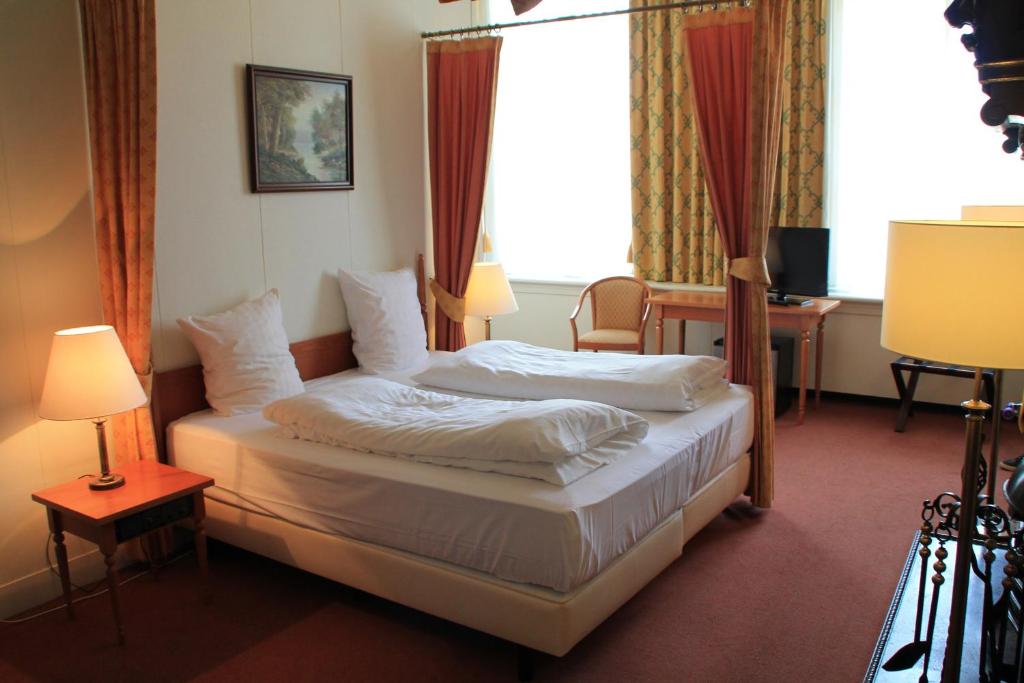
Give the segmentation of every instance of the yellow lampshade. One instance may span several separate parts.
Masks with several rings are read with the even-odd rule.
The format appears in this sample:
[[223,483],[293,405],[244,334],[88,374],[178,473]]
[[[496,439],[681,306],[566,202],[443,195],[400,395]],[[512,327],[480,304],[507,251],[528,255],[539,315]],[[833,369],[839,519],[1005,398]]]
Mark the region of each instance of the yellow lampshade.
[[467,315],[478,316],[482,317],[509,314],[518,311],[518,306],[507,277],[501,264],[496,262],[478,262],[473,264],[465,297]]
[[963,221],[894,221],[890,223],[881,338],[882,346],[898,353],[917,358],[965,366],[1010,369],[1024,369],[1024,317],[1019,302],[1024,282],[1024,222]]
[[48,363],[39,410],[40,417],[52,420],[70,420],[98,418],[130,410],[146,403],[147,398],[114,329],[110,326],[102,325],[62,330],[55,333]]

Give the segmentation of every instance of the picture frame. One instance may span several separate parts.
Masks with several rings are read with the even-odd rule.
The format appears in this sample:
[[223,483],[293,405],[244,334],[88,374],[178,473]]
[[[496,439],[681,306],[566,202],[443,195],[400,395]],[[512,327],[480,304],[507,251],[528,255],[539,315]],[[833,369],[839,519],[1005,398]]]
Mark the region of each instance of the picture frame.
[[352,76],[247,64],[246,71],[251,191],[255,193],[327,190],[352,190],[354,186],[352,116]]

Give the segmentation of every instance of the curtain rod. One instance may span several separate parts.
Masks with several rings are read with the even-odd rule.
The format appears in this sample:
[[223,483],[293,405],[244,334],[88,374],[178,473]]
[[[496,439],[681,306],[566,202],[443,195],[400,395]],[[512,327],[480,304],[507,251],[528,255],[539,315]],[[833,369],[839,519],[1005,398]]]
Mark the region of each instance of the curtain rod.
[[483,25],[420,33],[421,37],[425,39],[472,33],[481,33],[510,28],[576,20],[646,12],[658,10],[685,9],[692,7],[712,6],[715,10],[720,5],[740,4],[747,7],[751,4],[751,0],[688,0],[655,5],[633,7],[590,14],[572,15],[543,19],[510,22],[502,24]]

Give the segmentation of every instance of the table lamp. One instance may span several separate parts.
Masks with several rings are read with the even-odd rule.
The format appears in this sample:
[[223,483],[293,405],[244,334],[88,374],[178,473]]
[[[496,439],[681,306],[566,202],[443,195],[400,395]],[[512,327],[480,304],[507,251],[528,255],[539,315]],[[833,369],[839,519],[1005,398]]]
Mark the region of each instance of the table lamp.
[[518,306],[507,277],[501,264],[497,262],[475,262],[472,267],[465,297],[466,305],[466,314],[485,318],[485,340],[491,340],[491,321],[493,316],[513,313],[518,311]]
[[92,419],[96,427],[101,473],[88,484],[91,489],[100,490],[115,488],[124,484],[124,476],[110,472],[105,435],[105,423],[108,416],[127,411],[145,404],[147,398],[114,329],[106,325],[61,330],[55,333],[47,368],[39,410],[40,417],[51,420],[69,420]]
[[1024,279],[1024,222],[962,221],[892,221],[890,225],[880,344],[888,349],[907,356],[975,368],[973,398],[961,404],[966,412],[966,443],[958,518],[971,522],[958,524],[948,636],[941,680],[959,681],[973,542],[976,529],[983,420],[990,406],[980,399],[981,368],[1024,369],[1024,317],[1018,304]]

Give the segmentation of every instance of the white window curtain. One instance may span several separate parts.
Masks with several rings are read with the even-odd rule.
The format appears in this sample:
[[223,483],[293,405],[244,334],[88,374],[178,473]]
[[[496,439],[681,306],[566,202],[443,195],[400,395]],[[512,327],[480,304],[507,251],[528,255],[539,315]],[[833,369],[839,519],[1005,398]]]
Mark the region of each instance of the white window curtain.
[[978,112],[985,99],[978,83],[973,56],[960,45],[961,32],[949,26],[942,16],[948,0],[833,0],[832,15],[828,166],[830,171],[826,195],[827,223],[832,229],[831,289],[837,294],[878,299],[883,293],[888,222],[894,219],[959,219],[961,205],[988,204],[1024,204],[1024,160],[1001,151],[1002,133],[981,123]]
[[[632,272],[626,261],[631,228],[629,140],[629,79],[628,20],[627,15],[509,29],[503,32],[504,42],[501,56],[485,220],[497,257],[512,279],[589,281],[604,276]],[[628,6],[627,0],[547,0],[520,20],[600,12]],[[488,0],[483,20],[488,23],[516,21],[507,0]]]

